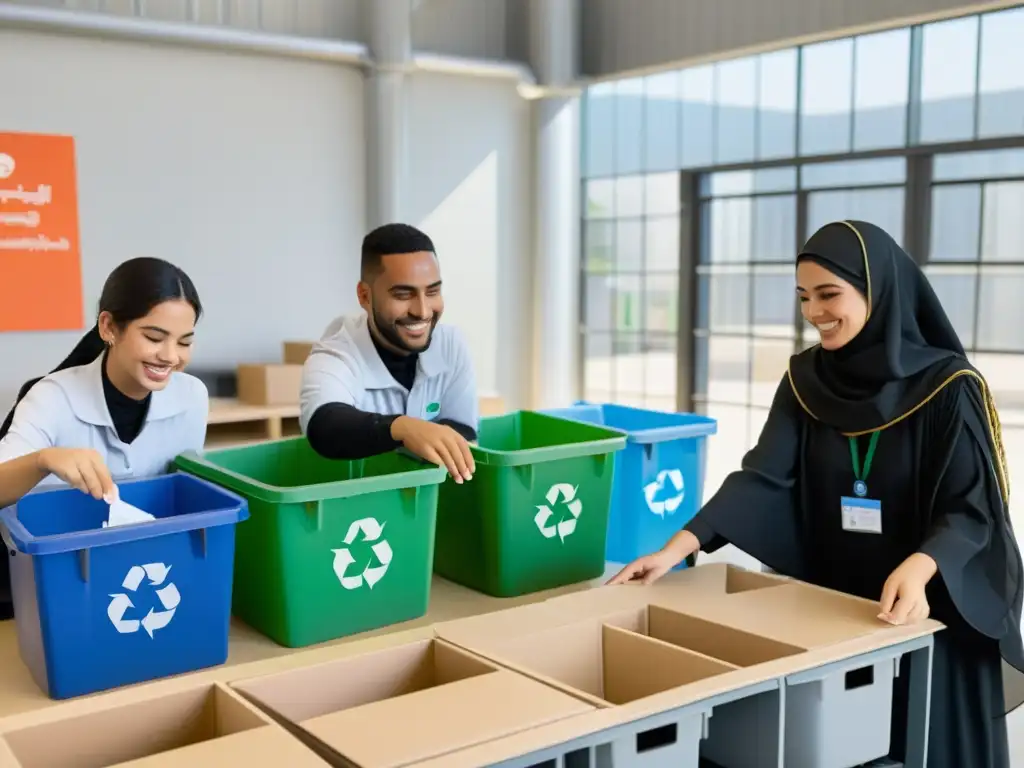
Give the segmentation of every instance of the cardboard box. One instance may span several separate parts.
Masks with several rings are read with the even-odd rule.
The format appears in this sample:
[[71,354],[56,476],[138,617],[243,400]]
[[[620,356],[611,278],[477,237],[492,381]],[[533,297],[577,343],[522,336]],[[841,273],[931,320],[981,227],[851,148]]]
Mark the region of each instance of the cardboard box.
[[479,399],[479,412],[481,417],[489,417],[502,415],[507,412],[504,400],[500,395],[494,394],[480,394]]
[[[585,738],[610,729],[627,726],[723,695],[764,696],[764,684],[837,662],[858,670],[863,664],[856,657],[930,635],[943,627],[934,620],[897,628],[877,620],[878,604],[778,576],[751,572],[719,563],[676,573],[652,586],[607,587],[553,598],[543,603],[434,626],[437,636],[474,654],[564,692],[594,706],[593,712],[448,754],[444,760],[423,760],[418,768],[473,768]],[[673,755],[674,764],[696,765],[696,751],[702,736],[700,729],[679,729],[680,738],[692,739]],[[799,730],[807,724],[789,723],[786,739]],[[836,718],[817,718],[832,729]],[[844,672],[832,670],[829,675],[838,676],[841,690]],[[619,735],[629,748],[633,740]],[[891,692],[882,680],[879,690]],[[650,734],[637,732],[634,741]],[[630,752],[625,762],[638,758]]]
[[333,766],[368,768],[395,768],[591,711],[594,707],[562,692],[526,678],[440,640],[428,639],[376,652],[354,656],[258,678],[233,682],[231,687],[271,715]]
[[6,732],[0,741],[0,765],[15,768],[52,768],[72,765],[78,768],[217,768],[246,765],[280,765],[292,768],[325,768],[324,762],[265,715],[222,685],[213,683],[133,702],[105,706],[97,698],[97,709],[76,716]]
[[283,345],[283,361],[285,364],[298,365],[303,365],[309,356],[315,342],[309,341],[286,341]]
[[280,364],[243,364],[238,366],[237,386],[238,400],[243,403],[251,405],[291,405],[299,403],[302,377],[302,365]]
[[[87,718],[115,707],[134,734],[134,713],[203,683],[223,682],[275,721],[277,733],[290,728],[293,741],[314,745],[327,764],[429,768],[477,768],[526,755],[574,766],[580,749],[592,764],[692,766],[675,746],[690,747],[722,726],[731,742],[775,754],[769,741],[735,738],[723,715],[729,707],[751,703],[765,731],[778,719],[780,682],[785,679],[787,707],[802,697],[811,705],[836,693],[857,697],[867,689],[849,690],[849,675],[867,668],[862,654],[903,650],[943,627],[935,620],[896,628],[877,620],[877,604],[787,579],[719,563],[668,574],[655,585],[594,588],[472,617],[208,671],[64,703],[0,720],[0,768],[17,767],[10,738],[24,760],[26,732],[80,744],[84,738],[63,729],[66,723],[85,723],[84,731],[107,727]],[[838,727],[859,743],[864,716],[838,718],[800,709],[786,719],[786,761],[796,735],[814,729],[830,738]],[[233,739],[252,738],[261,727],[186,748],[233,749]],[[678,743],[638,753],[670,726]],[[258,765],[263,761],[228,757],[216,765]],[[713,709],[708,734],[701,734],[703,712]],[[280,759],[274,764],[306,766],[301,760]],[[716,705],[714,697],[736,697],[736,702]],[[926,712],[926,699],[918,698],[918,714]],[[395,738],[397,721],[402,723],[402,739]],[[917,671],[924,652],[914,654]]]

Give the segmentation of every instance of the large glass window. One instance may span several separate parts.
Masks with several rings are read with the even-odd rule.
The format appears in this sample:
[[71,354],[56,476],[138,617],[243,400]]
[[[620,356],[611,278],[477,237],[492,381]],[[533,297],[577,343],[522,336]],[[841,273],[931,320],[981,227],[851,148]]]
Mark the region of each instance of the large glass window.
[[804,166],[801,171],[802,187],[809,190],[807,200],[807,236],[829,222],[845,219],[869,221],[883,228],[902,244],[904,237],[904,184],[906,176],[906,164],[903,158],[826,163]]
[[908,28],[861,36],[855,39],[853,150],[857,151],[902,146],[906,143],[907,111],[909,89],[911,33]]
[[851,121],[854,41],[848,38],[805,46],[802,51],[801,90],[800,152],[804,155],[815,155],[848,152],[851,146]]
[[978,138],[1019,135],[1024,132],[1024,54],[1021,47],[1024,42],[1024,8],[1017,8],[1006,11],[984,15],[981,22],[979,51],[977,134]]
[[923,27],[920,97],[920,119],[919,140],[924,143],[943,142],[968,139],[974,136],[975,118],[975,88],[977,77],[977,61],[979,20],[977,16],[934,23]]
[[795,155],[798,97],[797,76],[799,57],[797,49],[790,49],[762,55],[759,60],[759,109],[757,131],[759,159],[786,158]]
[[675,410],[679,300],[680,174],[664,173],[591,180],[585,183],[584,251],[582,305],[585,330],[584,395],[589,399]]
[[708,476],[719,481],[738,466],[742,454],[756,437],[765,410],[769,405],[795,346],[795,300],[792,263],[797,249],[797,175],[793,167],[757,173],[737,172],[711,174],[703,179],[701,199],[701,249],[698,276],[698,304],[694,329],[696,358],[694,396],[697,409],[719,420],[719,433],[733,437],[729,440],[716,440],[709,453]]
[[970,152],[942,155],[935,157],[931,193],[930,245],[926,273],[970,357],[988,381],[1000,413],[1010,466],[1011,482],[1024,482],[1024,412],[1024,279],[1024,149],[983,152]]
[[[815,343],[815,333],[802,322],[794,295],[794,255],[818,227],[837,219],[862,219],[883,227],[921,264],[974,362],[990,380],[1001,414],[1014,475],[1018,448],[1024,447],[1024,184],[1024,3],[1017,7],[813,43],[598,85],[587,90],[583,106],[582,351],[585,361],[581,396],[663,409],[694,407],[719,419],[718,433],[710,442],[705,492],[711,494],[756,440],[791,354]],[[692,349],[692,360],[677,360],[677,349]],[[687,195],[680,196],[681,171],[686,173]]]

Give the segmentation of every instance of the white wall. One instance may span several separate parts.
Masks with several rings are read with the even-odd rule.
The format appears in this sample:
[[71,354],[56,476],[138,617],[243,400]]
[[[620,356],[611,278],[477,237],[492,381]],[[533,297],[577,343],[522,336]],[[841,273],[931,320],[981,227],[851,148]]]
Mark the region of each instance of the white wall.
[[[230,367],[241,361],[279,360],[281,340],[317,336],[332,316],[356,309],[355,286],[365,215],[363,80],[360,71],[335,65],[162,46],[0,31],[0,67],[5,73],[0,101],[0,130],[66,133],[76,137],[85,305],[91,322],[104,279],[117,263],[137,255],[160,256],[181,265],[195,281],[208,312],[197,332],[195,367]],[[23,380],[50,370],[73,346],[80,333],[0,333],[0,402],[3,412]]]
[[421,73],[412,78],[409,116],[410,178],[406,204],[412,223],[425,229],[435,242],[440,260],[446,300],[445,321],[459,325],[470,339],[481,390],[501,394],[510,408],[529,406],[532,323],[532,213],[532,128],[530,104],[519,97],[513,82]]

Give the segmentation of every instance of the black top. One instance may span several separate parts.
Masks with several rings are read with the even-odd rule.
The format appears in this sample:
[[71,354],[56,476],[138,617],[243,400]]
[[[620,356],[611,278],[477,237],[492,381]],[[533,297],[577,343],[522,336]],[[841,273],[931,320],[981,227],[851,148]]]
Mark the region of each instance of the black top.
[[130,398],[115,387],[110,380],[107,373],[106,358],[101,365],[104,396],[105,402],[115,430],[120,440],[126,444],[131,444],[136,438],[143,428],[151,399],[151,392],[142,401]]
[[[939,569],[926,590],[933,617],[947,626],[938,636],[933,670],[929,766],[955,768],[979,765],[1008,768],[1000,744],[1006,739],[1004,712],[1022,703],[1012,692],[1022,690],[1020,681],[1003,688],[1003,676],[1019,681],[1024,662],[1021,644],[1021,557],[1009,532],[985,422],[981,387],[975,377],[966,374],[953,380],[916,413],[882,432],[867,482],[868,496],[881,502],[882,534],[843,530],[840,497],[853,495],[854,474],[848,437],[805,414],[786,379],[782,381],[757,444],[687,527],[710,553],[729,542],[779,573],[878,602],[888,575],[909,555],[918,551],[931,555]],[[860,457],[865,457],[867,437],[860,437]],[[904,735],[894,732],[894,746]],[[904,673],[897,684],[908,684]]]
[[[319,407],[314,413],[307,428],[307,439],[315,451],[326,458],[339,459],[360,459],[394,450],[401,445],[391,437],[391,428],[398,415],[384,415],[363,411],[348,404],[338,403],[328,403]],[[381,360],[395,381],[407,390],[411,390],[415,380],[419,357],[418,353],[400,354],[392,351],[381,345],[371,332],[370,337]],[[440,419],[435,423],[448,425],[469,441],[476,440],[476,432],[472,427],[447,419]]]
[[419,353],[413,353],[401,354],[384,347],[371,331],[370,337],[381,360],[396,382],[407,390],[411,390],[414,384],[418,363]]

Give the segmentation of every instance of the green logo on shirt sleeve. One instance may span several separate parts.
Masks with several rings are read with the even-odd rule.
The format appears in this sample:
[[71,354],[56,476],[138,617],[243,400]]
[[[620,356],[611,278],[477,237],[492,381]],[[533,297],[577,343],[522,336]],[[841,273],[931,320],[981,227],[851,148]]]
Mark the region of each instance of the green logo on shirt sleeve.
[[440,411],[440,404],[437,402],[432,402],[427,405],[425,410],[428,419],[433,419],[437,417]]

